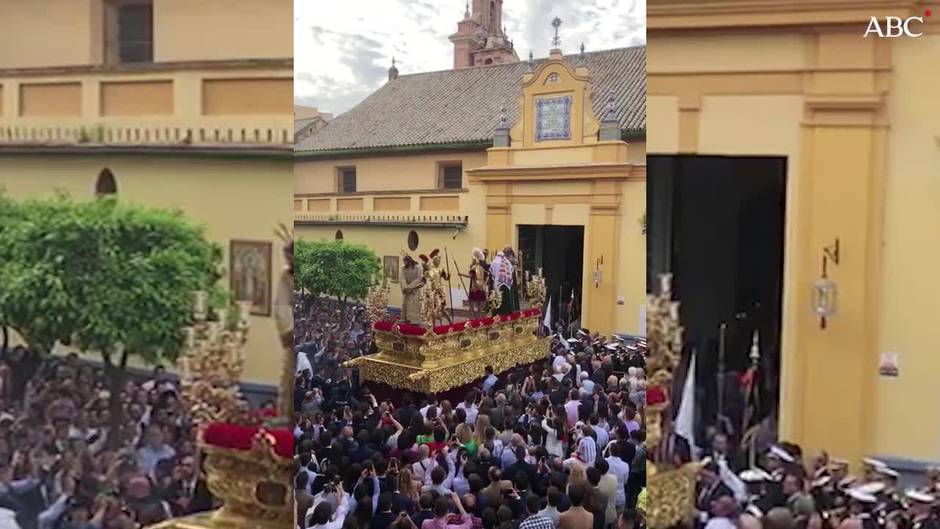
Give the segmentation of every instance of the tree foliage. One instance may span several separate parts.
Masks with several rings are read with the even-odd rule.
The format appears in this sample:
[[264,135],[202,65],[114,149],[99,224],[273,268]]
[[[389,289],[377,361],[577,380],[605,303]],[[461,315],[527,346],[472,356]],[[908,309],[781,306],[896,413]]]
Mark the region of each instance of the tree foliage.
[[190,321],[194,290],[211,290],[217,281],[222,249],[206,240],[203,228],[192,224],[178,212],[120,204],[111,198],[78,202],[63,194],[51,199],[39,199],[16,202],[0,195],[0,292],[0,323],[17,331],[35,351],[49,352],[57,341],[71,344],[85,351],[100,351],[108,364],[113,354],[120,353],[125,364],[127,355],[136,356],[149,363],[175,360],[182,346],[181,328]]
[[343,299],[363,299],[367,292],[371,277],[381,274],[380,261],[376,254],[370,249],[362,245],[351,244],[344,241],[311,241],[302,239],[295,241],[294,255],[295,271],[295,284],[303,288],[315,296],[325,295]]

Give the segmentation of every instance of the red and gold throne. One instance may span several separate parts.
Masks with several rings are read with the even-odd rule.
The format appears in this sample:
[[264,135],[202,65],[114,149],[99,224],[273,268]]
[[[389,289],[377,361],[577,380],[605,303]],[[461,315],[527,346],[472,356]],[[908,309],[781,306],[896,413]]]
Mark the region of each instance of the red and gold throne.
[[436,394],[480,380],[484,377],[486,366],[498,373],[548,357],[551,336],[539,337],[539,331],[542,321],[540,308],[544,300],[544,279],[539,274],[530,280],[527,288],[531,307],[505,315],[487,316],[440,326],[423,326],[388,318],[385,305],[387,301],[387,285],[372,285],[366,300],[378,353],[353,359],[343,365],[358,368],[361,380],[375,382],[396,388],[426,394]]

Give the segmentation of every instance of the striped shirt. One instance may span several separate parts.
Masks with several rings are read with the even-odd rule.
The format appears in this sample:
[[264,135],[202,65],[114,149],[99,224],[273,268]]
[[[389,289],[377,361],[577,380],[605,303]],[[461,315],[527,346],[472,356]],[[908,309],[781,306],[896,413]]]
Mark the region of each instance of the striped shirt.
[[588,466],[593,466],[597,456],[597,447],[596,442],[591,436],[583,436],[579,442],[578,448],[579,458]]

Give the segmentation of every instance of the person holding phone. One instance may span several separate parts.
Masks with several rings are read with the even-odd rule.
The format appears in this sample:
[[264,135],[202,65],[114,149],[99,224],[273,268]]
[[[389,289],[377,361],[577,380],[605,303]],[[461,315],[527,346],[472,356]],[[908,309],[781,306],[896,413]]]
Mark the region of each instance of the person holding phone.
[[[456,493],[451,492],[448,498],[443,496],[436,501],[434,505],[434,518],[423,522],[421,529],[471,529],[473,522],[472,518],[466,512],[459,497]],[[458,515],[454,516],[450,514],[450,506],[453,503],[458,511]]]

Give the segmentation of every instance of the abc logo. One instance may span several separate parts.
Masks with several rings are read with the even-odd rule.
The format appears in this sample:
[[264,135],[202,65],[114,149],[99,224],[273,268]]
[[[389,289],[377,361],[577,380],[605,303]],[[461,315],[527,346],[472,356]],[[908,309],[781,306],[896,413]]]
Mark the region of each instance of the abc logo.
[[876,17],[872,16],[864,35],[867,39],[872,33],[882,38],[895,38],[903,36],[911,37],[915,38],[923,35],[923,32],[916,32],[914,23],[923,24],[924,21],[922,17],[911,17],[904,19],[899,17],[891,16],[884,17],[883,23]]

